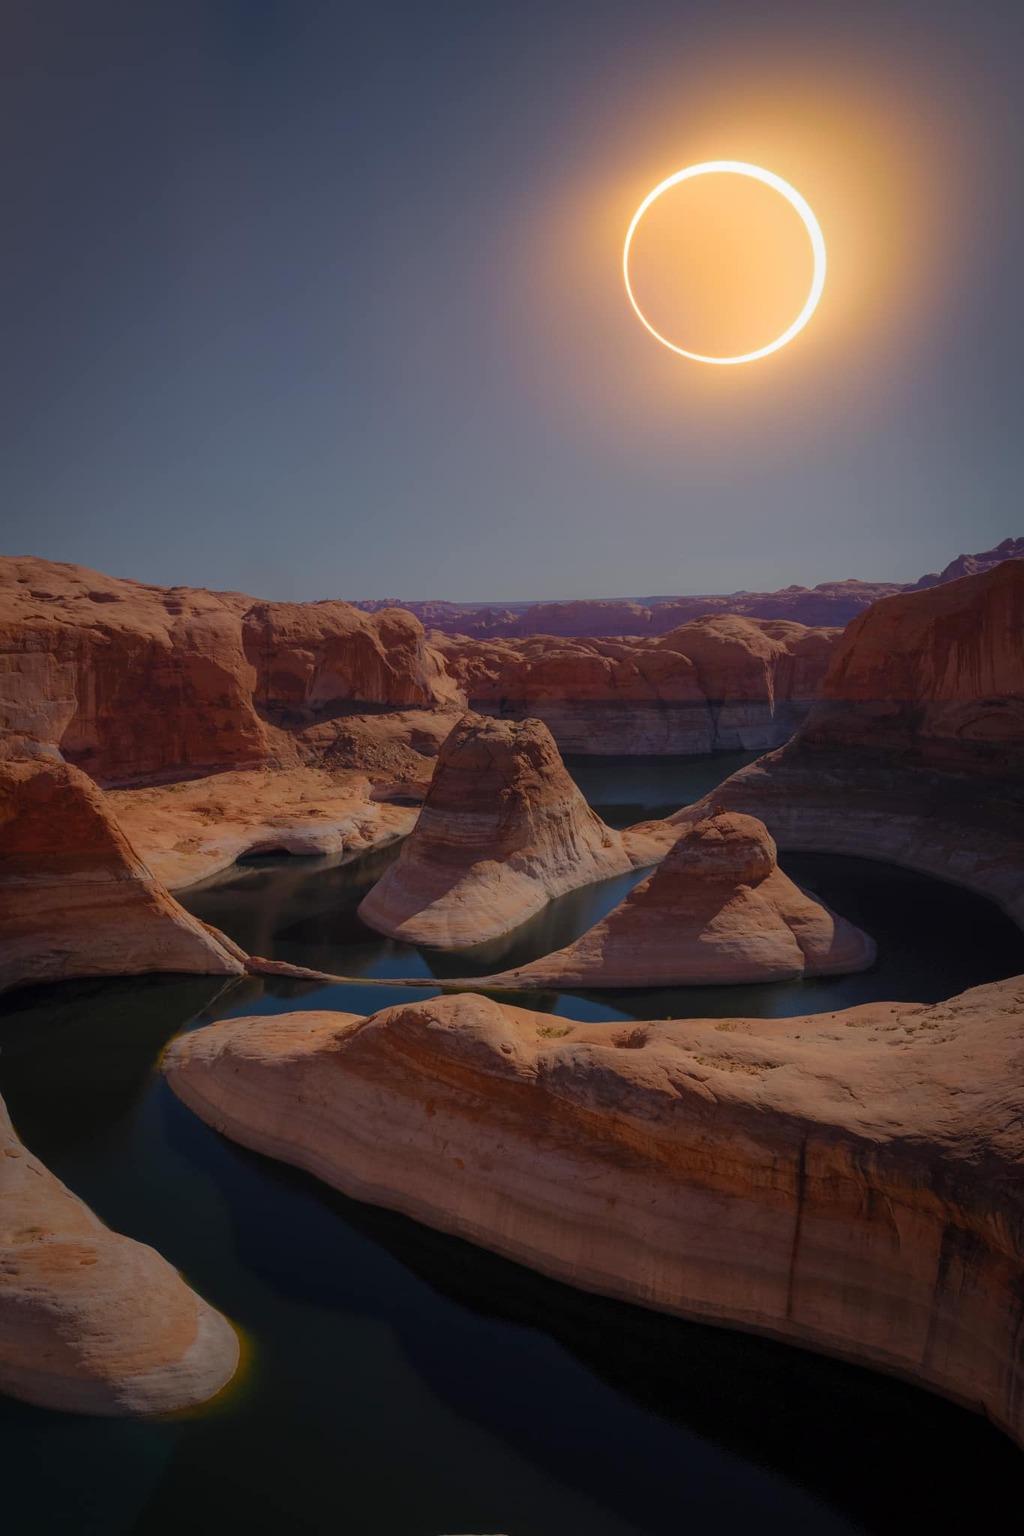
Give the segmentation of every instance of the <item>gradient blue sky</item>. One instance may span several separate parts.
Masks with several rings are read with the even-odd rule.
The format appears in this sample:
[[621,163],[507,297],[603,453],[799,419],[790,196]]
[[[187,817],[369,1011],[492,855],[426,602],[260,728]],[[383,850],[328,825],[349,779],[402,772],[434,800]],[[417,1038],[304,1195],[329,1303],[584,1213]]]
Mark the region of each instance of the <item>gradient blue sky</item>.
[[[299,0],[8,0],[1,13],[3,553],[32,553],[155,582],[239,588],[272,597],[516,599],[759,589],[849,576],[906,580],[1024,529],[1021,505],[1024,224],[1024,5],[991,1],[627,0],[340,4]],[[670,170],[717,152],[753,159],[769,144],[814,184],[803,189],[837,229],[834,303],[780,359],[741,370],[699,369],[658,348],[627,311],[617,264],[619,233],[641,194]]]

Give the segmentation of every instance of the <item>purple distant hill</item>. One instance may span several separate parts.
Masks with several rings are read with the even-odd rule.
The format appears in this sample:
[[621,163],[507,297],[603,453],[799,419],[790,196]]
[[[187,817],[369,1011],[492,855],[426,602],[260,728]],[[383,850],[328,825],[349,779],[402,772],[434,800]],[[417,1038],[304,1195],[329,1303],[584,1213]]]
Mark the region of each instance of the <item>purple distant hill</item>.
[[626,635],[655,636],[665,634],[688,620],[709,614],[730,613],[761,619],[787,619],[811,626],[845,626],[852,618],[879,598],[903,591],[927,588],[987,569],[1009,558],[1024,558],[1024,538],[1007,538],[991,550],[959,556],[938,573],[928,573],[912,584],[850,580],[822,583],[812,588],[795,585],[770,593],[737,592],[732,594],[505,604],[498,606],[431,600],[422,601],[372,600],[353,604],[369,613],[397,605],[416,614],[428,629],[480,638],[521,637],[538,634],[566,637]]

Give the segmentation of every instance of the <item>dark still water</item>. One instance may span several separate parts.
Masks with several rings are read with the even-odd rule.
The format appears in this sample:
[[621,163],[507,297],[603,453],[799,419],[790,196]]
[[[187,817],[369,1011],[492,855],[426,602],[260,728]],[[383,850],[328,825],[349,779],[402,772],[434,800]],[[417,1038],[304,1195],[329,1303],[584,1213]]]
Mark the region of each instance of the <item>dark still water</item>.
[[[177,1103],[153,1069],[173,1034],[224,1016],[315,1006],[365,1012],[406,996],[401,986],[290,984],[151,977],[34,989],[8,998],[0,1022],[0,1087],[24,1140],[111,1225],[156,1247],[244,1332],[248,1359],[241,1381],[215,1406],[175,1420],[132,1424],[52,1414],[0,1399],[0,1528],[6,1533],[340,1533],[344,1536],[706,1536],[894,1536],[995,1531],[1017,1519],[1024,1504],[1024,1457],[977,1417],[898,1383],[755,1338],[692,1325],[584,1295],[392,1214],[358,1204],[220,1138]],[[796,1013],[878,997],[929,999],[1024,969],[1024,939],[994,908],[962,891],[874,863],[811,856],[787,860],[788,870],[879,939],[879,966],[857,977],[799,984],[609,995],[531,995],[530,1005],[579,1018]],[[629,878],[566,899],[497,949],[444,958],[388,942],[361,928],[354,907],[384,861],[258,859],[187,895],[187,906],[257,951],[358,978],[464,973],[565,943],[622,896]],[[686,777],[644,779],[650,764],[622,764],[599,807],[630,805],[629,821],[691,796],[667,793]]]

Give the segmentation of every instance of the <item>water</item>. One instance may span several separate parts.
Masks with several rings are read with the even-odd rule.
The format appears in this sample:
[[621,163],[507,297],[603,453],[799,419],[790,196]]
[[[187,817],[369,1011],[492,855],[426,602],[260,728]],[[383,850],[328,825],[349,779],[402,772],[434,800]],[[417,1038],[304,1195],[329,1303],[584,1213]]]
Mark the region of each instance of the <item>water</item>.
[[[184,1110],[153,1070],[161,1048],[177,1031],[225,1016],[313,1006],[364,1012],[408,996],[400,986],[336,985],[154,978],[68,984],[9,996],[0,1026],[0,1085],[23,1139],[111,1225],[155,1246],[242,1329],[251,1348],[243,1382],[213,1407],[158,1424],[87,1420],[0,1401],[0,1484],[6,1533],[340,1532],[347,1536],[440,1536],[446,1532],[501,1532],[513,1536],[739,1536],[836,1536],[995,1529],[1024,1505],[1024,1457],[979,1418],[893,1381],[754,1338],[684,1323],[578,1293],[403,1218],[349,1201],[304,1176],[232,1146]],[[788,1015],[879,997],[929,1000],[1024,968],[1024,938],[988,904],[958,889],[865,861],[806,856],[785,861],[791,873],[879,939],[879,966],[855,977],[760,987],[598,995],[531,994],[529,1005],[588,1020],[749,1013]],[[359,978],[462,974],[494,968],[496,948],[441,958],[384,940],[362,928],[354,907],[388,856],[346,866],[334,860],[258,859],[189,894],[188,906],[257,951]],[[694,764],[597,763],[591,791],[608,820],[627,805],[629,821],[707,789],[707,759]],[[505,942],[501,963],[515,963],[572,937],[621,897],[632,876],[566,899]]]

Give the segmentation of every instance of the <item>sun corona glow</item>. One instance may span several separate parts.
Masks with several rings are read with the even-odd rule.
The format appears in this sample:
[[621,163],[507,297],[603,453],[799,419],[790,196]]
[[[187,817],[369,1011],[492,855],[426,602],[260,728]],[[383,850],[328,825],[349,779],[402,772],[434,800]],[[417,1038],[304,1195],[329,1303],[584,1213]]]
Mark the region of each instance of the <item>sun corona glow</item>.
[[[738,161],[710,161],[691,166],[668,177],[650,191],[635,212],[626,234],[622,257],[624,282],[630,303],[639,320],[656,339],[672,351],[693,361],[717,365],[733,365],[751,362],[767,356],[783,347],[802,330],[818,305],[824,286],[826,271],[826,252],[823,234],[815,214],[800,193],[777,174],[752,164]],[[634,236],[645,214],[664,193],[686,181],[711,174],[727,174],[745,177],[762,183],[780,194],[798,214],[809,237],[813,259],[812,279],[804,304],[791,324],[768,344],[749,352],[728,356],[714,356],[688,350],[670,340],[653,325],[644,313],[636,297],[630,277],[630,253]]]

